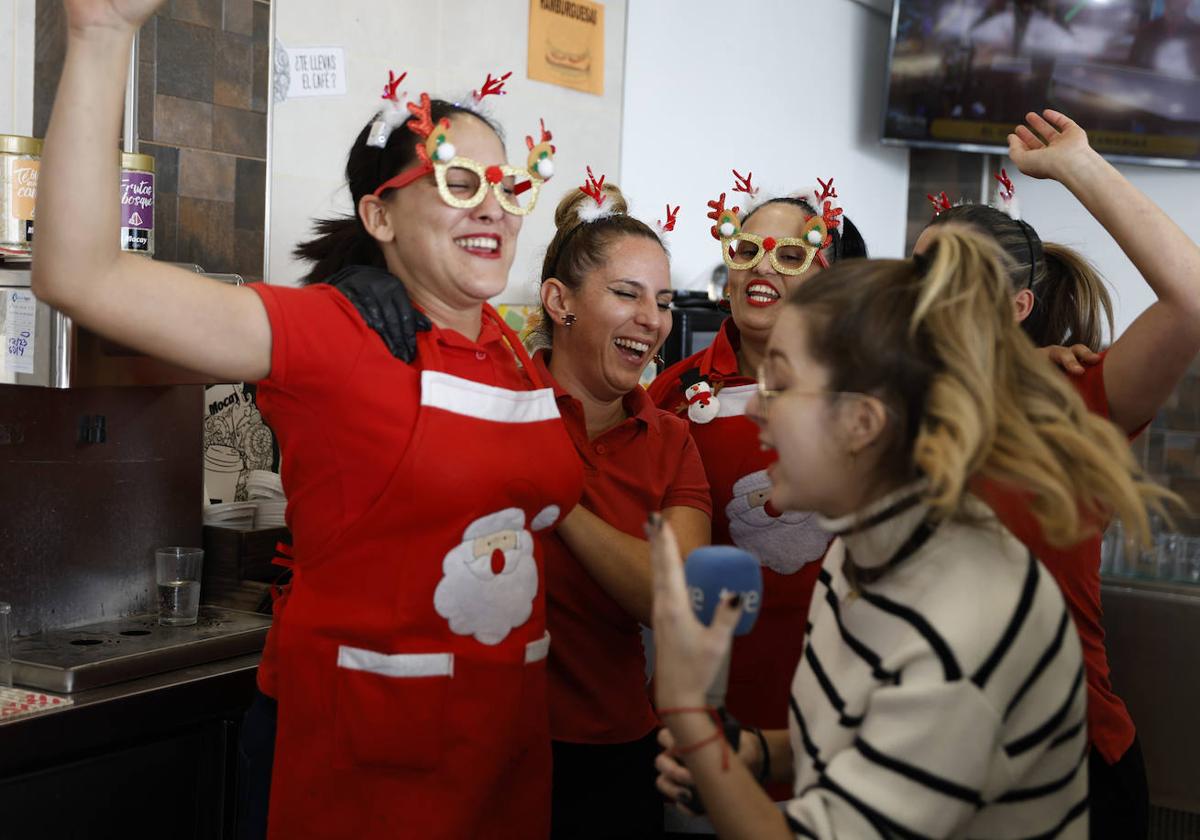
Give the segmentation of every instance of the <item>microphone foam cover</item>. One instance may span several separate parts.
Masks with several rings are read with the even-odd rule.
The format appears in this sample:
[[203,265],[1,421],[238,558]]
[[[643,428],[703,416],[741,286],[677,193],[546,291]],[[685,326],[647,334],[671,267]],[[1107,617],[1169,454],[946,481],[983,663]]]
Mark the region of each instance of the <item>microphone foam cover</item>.
[[742,612],[734,635],[744,635],[752,631],[761,607],[763,586],[760,563],[753,555],[741,549],[730,546],[705,546],[691,552],[685,562],[685,577],[693,610],[699,620],[706,625],[710,624],[716,607],[719,603],[723,592],[735,592],[741,596]]

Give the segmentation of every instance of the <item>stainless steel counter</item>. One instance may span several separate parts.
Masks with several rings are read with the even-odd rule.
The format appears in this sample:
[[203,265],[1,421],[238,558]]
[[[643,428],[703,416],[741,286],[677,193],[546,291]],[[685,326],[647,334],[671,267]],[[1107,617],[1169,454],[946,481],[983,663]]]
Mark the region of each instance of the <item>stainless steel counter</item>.
[[194,625],[166,627],[159,624],[156,614],[138,615],[62,630],[50,630],[31,636],[19,637],[13,642],[14,681],[20,685],[52,692],[77,694],[82,691],[106,685],[119,684],[151,674],[169,672],[197,664],[261,651],[271,622],[270,617],[206,604],[200,607],[198,620]]
[[153,737],[157,732],[167,732],[193,721],[225,712],[236,717],[251,701],[260,652],[189,667],[72,694],[73,705],[34,716],[0,723],[0,777],[52,765],[80,754],[103,749],[116,742]]

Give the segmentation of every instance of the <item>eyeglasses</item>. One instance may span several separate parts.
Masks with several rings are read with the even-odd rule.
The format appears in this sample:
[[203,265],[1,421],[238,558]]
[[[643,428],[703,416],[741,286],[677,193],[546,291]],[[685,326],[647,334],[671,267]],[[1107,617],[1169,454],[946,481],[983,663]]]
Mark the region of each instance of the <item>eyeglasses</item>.
[[[778,398],[785,395],[792,396],[817,397],[850,397],[872,399],[871,395],[860,392],[852,391],[813,390],[807,391],[788,389],[774,389],[766,387],[766,366],[760,366],[757,371],[756,391],[761,414],[765,417],[771,404]],[[880,401],[890,416],[892,412],[885,402]]]
[[[490,187],[502,209],[513,215],[524,216],[532,211],[544,180],[532,175],[529,171],[506,165],[486,166],[470,158],[457,156],[446,162],[436,161],[431,166],[441,200],[449,206],[461,209],[473,208],[482,203]],[[429,173],[430,169],[426,166],[403,172],[384,182],[373,192],[377,196],[389,189],[403,188]]]
[[[777,238],[760,236],[739,230],[734,236],[722,239],[723,257],[728,268],[736,270],[749,270],[755,268],[765,257],[769,257],[770,263],[778,274],[793,276],[802,274],[808,270],[820,249],[803,238],[793,237]],[[814,232],[824,241],[823,225],[818,232],[814,227]]]

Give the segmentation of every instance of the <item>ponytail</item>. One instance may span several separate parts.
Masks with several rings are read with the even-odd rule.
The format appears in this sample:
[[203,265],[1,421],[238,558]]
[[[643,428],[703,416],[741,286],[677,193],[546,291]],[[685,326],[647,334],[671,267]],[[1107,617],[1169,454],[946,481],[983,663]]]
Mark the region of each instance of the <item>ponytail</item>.
[[1112,423],[1090,412],[1059,371],[1046,364],[1012,317],[1010,271],[996,242],[962,225],[939,226],[931,249],[916,260],[871,260],[840,263],[806,281],[788,301],[806,313],[810,354],[830,372],[830,390],[875,394],[892,408],[897,422],[876,467],[891,482],[923,476],[928,480],[927,498],[933,510],[946,518],[958,514],[969,482],[978,476],[1024,489],[1045,539],[1054,546],[1069,546],[1094,533],[1111,516],[1119,516],[1130,534],[1146,545],[1151,540],[1147,507],[1163,514],[1165,502],[1179,502],[1177,495],[1145,479],[1122,433]]
[[1054,243],[1043,243],[1044,271],[1034,285],[1035,306],[1021,326],[1037,346],[1083,344],[1098,352],[1103,346],[1106,324],[1109,336],[1113,335],[1113,312],[1111,300],[1103,280],[1093,265],[1076,250]]
[[343,268],[350,265],[363,265],[386,269],[386,263],[382,252],[377,243],[364,227],[359,217],[355,216],[316,220],[313,225],[314,237],[298,245],[292,252],[296,259],[313,263],[306,275],[299,281],[301,285],[322,282]]

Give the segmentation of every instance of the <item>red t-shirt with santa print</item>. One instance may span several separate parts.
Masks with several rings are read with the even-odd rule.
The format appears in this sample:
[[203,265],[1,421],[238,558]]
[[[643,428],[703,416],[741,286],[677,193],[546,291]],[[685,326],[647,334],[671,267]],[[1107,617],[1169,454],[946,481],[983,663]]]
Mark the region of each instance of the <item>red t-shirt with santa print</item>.
[[[1130,747],[1136,734],[1133,722],[1123,701],[1113,693],[1106,650],[1100,587],[1100,533],[1068,548],[1056,548],[1046,543],[1024,492],[995,482],[978,481],[972,490],[991,506],[998,518],[1051,572],[1061,589],[1080,637],[1086,671],[1089,740],[1109,764],[1116,763]],[[1083,374],[1067,376],[1090,411],[1105,418],[1109,417],[1109,406],[1103,379],[1104,353],[1100,362],[1087,368]]]
[[[548,628],[552,641],[547,664],[551,736],[556,740],[575,743],[604,744],[628,743],[644,736],[658,725],[647,690],[640,624],[600,587],[557,534],[544,539]],[[553,387],[559,411],[584,466],[584,490],[581,505],[616,529],[642,540],[648,513],[672,507],[689,507],[711,514],[708,484],[700,458],[685,421],[656,408],[640,386],[624,397],[627,420],[589,441],[581,404],[557,384],[548,370],[548,352],[542,350],[532,358],[541,378]]]

